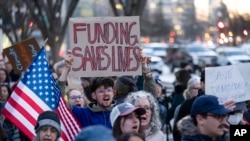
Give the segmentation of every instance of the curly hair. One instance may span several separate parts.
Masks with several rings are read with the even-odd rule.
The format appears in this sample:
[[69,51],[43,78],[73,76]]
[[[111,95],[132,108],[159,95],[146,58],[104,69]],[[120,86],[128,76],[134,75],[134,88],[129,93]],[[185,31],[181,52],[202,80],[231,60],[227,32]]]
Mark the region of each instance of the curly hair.
[[161,124],[159,114],[159,108],[157,102],[157,101],[153,96],[153,95],[148,92],[144,91],[145,90],[142,90],[134,92],[128,93],[130,94],[126,97],[125,101],[131,103],[131,104],[135,104],[136,102],[142,100],[140,99],[145,98],[149,101],[152,113],[152,117],[151,117],[149,125],[150,129],[149,134],[145,136],[147,136],[152,135],[153,134],[159,130],[161,129]]
[[114,80],[112,78],[108,77],[98,77],[94,78],[91,82],[90,86],[90,90],[91,92],[95,92],[97,88],[98,88],[103,85],[106,89],[106,87],[112,87],[113,89],[114,85]]

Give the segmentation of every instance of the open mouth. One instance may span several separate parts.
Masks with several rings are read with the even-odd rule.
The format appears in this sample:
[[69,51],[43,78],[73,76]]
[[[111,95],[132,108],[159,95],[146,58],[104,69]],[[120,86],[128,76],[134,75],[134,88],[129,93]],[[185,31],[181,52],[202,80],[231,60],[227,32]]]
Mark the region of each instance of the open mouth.
[[132,127],[132,129],[137,130],[138,128],[138,126],[136,125]]
[[228,129],[229,129],[229,125],[225,124],[223,124],[219,126],[219,128]]
[[76,104],[77,107],[81,107],[81,104]]
[[146,116],[141,116],[140,119],[142,120],[146,120]]
[[104,98],[103,101],[110,101],[110,98]]

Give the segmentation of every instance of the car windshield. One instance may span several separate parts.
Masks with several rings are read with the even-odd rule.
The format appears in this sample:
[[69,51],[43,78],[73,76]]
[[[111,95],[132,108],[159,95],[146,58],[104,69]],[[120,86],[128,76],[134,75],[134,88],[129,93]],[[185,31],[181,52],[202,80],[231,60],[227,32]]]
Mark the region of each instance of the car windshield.
[[155,51],[166,51],[166,48],[160,47],[156,47],[152,49]]
[[203,47],[189,47],[187,48],[189,52],[195,52],[193,53],[198,52],[204,52],[211,51],[207,48]]
[[226,54],[224,55],[229,56],[236,56],[241,55],[245,55],[247,54],[243,51],[228,51],[224,53]]
[[149,48],[143,48],[143,52],[147,55],[153,55],[153,49]]

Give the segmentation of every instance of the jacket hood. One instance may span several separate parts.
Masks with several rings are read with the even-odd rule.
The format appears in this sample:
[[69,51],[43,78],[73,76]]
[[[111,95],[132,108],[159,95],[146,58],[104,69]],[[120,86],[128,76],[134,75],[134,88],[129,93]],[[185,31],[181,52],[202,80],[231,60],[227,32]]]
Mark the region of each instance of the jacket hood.
[[[177,126],[183,137],[183,140],[201,141],[212,141],[212,138],[206,135],[201,134],[198,128],[194,123],[192,118],[190,117],[192,116],[186,116],[177,123]],[[226,133],[222,136],[217,137],[216,140],[217,141],[227,141],[227,138],[229,138],[229,134],[228,132],[224,132]]]
[[194,136],[198,134],[200,134],[198,127],[194,124],[193,119],[192,120],[191,116],[186,116],[177,123],[177,126],[179,130],[182,134],[183,135]]
[[115,105],[116,104],[115,101],[112,101],[111,105],[107,108],[103,108],[98,105],[97,102],[92,102],[87,105],[87,106],[91,111],[96,112],[107,111],[112,109]]

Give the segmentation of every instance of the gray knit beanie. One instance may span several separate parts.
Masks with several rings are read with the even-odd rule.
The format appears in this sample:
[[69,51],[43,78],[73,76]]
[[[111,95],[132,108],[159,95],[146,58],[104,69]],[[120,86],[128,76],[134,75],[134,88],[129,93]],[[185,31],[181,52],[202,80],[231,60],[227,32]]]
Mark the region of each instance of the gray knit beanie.
[[41,128],[45,126],[50,126],[54,127],[57,131],[58,135],[57,133],[58,137],[57,135],[58,139],[61,135],[61,133],[60,120],[58,116],[55,112],[51,111],[45,111],[39,115],[37,121],[37,125],[36,123],[35,130],[37,134]]

